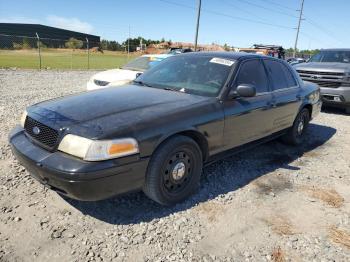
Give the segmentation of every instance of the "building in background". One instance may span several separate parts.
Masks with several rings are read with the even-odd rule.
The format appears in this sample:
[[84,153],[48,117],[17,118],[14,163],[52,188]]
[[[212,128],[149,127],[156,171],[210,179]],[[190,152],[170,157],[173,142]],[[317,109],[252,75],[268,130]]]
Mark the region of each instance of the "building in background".
[[30,45],[35,44],[37,39],[36,38],[38,33],[40,38],[40,42],[44,45],[48,47],[55,48],[64,47],[65,42],[72,38],[78,39],[84,42],[84,48],[86,45],[86,39],[88,39],[90,47],[99,46],[100,44],[100,36],[93,35],[54,27],[37,24],[10,23],[9,23],[0,23],[0,41],[1,45],[0,48],[6,48],[10,49],[14,47],[14,43],[21,41],[25,41]]

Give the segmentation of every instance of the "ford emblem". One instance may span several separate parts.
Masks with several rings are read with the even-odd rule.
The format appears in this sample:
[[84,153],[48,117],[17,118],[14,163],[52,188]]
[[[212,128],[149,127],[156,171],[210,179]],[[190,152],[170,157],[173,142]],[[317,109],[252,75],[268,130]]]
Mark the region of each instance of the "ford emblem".
[[318,77],[319,76],[315,75],[311,77],[314,79],[318,79]]
[[40,127],[35,126],[35,128],[34,126],[32,130],[35,135],[39,135],[41,131],[39,128]]

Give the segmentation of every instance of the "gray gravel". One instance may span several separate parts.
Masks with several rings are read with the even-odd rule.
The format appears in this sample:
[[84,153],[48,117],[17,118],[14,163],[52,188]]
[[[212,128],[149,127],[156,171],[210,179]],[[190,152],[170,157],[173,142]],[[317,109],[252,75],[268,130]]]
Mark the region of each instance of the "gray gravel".
[[145,197],[142,193],[134,193],[104,201],[89,203],[65,199],[46,189],[31,178],[25,169],[14,159],[7,142],[8,133],[19,120],[25,106],[44,100],[72,93],[84,91],[86,82],[94,71],[58,71],[0,70],[0,261],[350,261],[350,255],[350,117],[339,111],[329,110],[320,114],[310,127],[305,145],[299,148],[289,147],[275,141],[205,167],[199,192],[183,203],[171,208],[161,207]]

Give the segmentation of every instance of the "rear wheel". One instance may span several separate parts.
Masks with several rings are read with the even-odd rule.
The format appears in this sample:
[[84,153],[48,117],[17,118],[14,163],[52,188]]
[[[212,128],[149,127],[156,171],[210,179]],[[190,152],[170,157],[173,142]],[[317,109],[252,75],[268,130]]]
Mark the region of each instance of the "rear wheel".
[[310,119],[310,111],[306,108],[305,108],[300,111],[295,120],[292,127],[291,127],[288,131],[282,138],[282,140],[288,144],[295,145],[300,145],[303,141],[306,131],[309,125]]
[[149,164],[147,171],[145,184],[143,190],[145,194],[153,200],[163,205],[171,205],[182,201],[194,192],[199,186],[203,163],[202,158],[202,153],[197,143],[193,140],[185,136],[177,136],[167,141],[158,148],[153,155]]

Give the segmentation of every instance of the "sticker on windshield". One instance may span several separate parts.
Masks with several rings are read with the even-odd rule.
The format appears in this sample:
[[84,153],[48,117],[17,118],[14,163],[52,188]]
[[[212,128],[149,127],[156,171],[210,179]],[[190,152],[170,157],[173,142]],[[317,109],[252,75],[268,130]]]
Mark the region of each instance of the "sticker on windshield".
[[215,57],[210,60],[211,63],[215,63],[224,65],[228,66],[232,66],[235,62],[233,61],[221,58],[217,58]]

